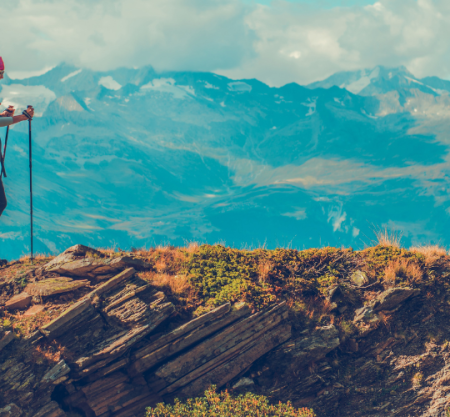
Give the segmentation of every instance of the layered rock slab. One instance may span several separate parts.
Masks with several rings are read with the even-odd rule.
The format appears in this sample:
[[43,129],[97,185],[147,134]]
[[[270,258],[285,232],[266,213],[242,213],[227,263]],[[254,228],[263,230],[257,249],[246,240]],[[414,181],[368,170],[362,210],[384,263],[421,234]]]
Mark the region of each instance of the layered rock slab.
[[284,322],[287,318],[287,308],[284,302],[266,311],[262,311],[240,320],[213,336],[207,339],[192,349],[158,368],[148,379],[149,386],[161,396],[171,396],[175,395],[188,396],[198,394],[211,384],[222,386],[235,377],[260,357],[291,337],[291,326]]
[[90,284],[90,280],[73,280],[72,278],[62,277],[58,277],[56,278],[51,278],[28,284],[25,289],[25,292],[31,295],[38,296],[50,296],[63,293],[70,292],[75,290],[86,286]]
[[43,266],[43,271],[56,273],[61,275],[65,275],[75,277],[83,277],[100,280],[108,279],[124,269],[132,267],[136,270],[141,270],[150,269],[151,265],[141,260],[128,256],[122,256],[111,258],[96,250],[83,245],[76,245],[69,248],[50,262]]
[[252,314],[248,306],[242,303],[232,306],[228,303],[206,314],[156,338],[133,353],[131,359],[125,358],[120,359],[110,365],[111,372],[105,375],[105,371],[108,367],[103,368],[89,377],[93,382],[80,386],[80,390],[67,399],[68,403],[83,403],[91,409],[96,416],[128,416],[138,410],[142,413],[145,407],[177,394],[184,396],[200,394],[210,384],[224,385],[250,366],[253,362],[272,349],[287,340],[291,335],[290,325],[286,323],[287,309],[284,303],[267,310]]

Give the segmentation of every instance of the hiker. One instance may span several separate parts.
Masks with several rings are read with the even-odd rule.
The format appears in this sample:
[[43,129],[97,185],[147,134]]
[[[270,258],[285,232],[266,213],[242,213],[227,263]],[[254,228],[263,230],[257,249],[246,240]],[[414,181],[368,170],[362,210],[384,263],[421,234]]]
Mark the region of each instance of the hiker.
[[[14,116],[15,110],[13,106],[9,106],[4,112],[0,113],[0,127],[10,126],[19,122],[28,120],[32,118],[34,114],[34,110],[32,106],[28,106],[26,111],[27,115],[23,114],[22,115]],[[7,203],[6,197],[2,180],[0,174],[0,217],[6,207]],[[0,56],[0,80],[4,78],[4,74],[5,68],[4,63],[2,58]],[[0,161],[0,167],[2,166],[4,161]],[[0,155],[2,154],[0,151]]]

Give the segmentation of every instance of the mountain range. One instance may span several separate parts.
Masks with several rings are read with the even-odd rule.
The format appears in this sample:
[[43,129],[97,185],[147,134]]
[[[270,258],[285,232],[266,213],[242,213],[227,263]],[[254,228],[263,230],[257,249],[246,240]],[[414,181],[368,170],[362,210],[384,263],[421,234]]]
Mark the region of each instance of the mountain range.
[[[449,187],[450,105],[450,82],[437,77],[417,78],[404,67],[390,68],[379,66],[372,69],[337,73],[322,81],[305,86],[292,83],[279,88],[270,87],[257,80],[232,80],[214,73],[186,72],[157,72],[151,67],[97,72],[62,64],[39,76],[18,80],[5,77],[1,86],[2,107],[12,104],[21,109],[32,103],[36,109],[36,116],[32,123],[35,249],[39,253],[55,253],[75,243],[125,249],[163,244],[181,245],[192,241],[224,244],[239,247],[291,247],[300,249],[327,245],[360,248],[372,243],[375,231],[382,228],[400,231],[405,245],[430,244],[450,245],[448,230],[450,215]],[[0,258],[11,259],[29,253],[28,127],[23,122],[11,128],[6,158],[7,177],[4,182],[9,204],[0,221]]]

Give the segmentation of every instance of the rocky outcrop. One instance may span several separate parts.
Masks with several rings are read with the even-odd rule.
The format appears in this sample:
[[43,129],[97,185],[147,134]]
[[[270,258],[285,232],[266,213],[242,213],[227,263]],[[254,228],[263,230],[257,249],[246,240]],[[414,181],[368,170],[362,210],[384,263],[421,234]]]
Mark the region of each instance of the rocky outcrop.
[[[211,383],[238,393],[250,391],[269,396],[272,401],[291,401],[295,407],[311,406],[319,417],[344,416],[442,416],[450,405],[447,395],[450,355],[448,326],[450,285],[429,280],[421,289],[401,286],[389,288],[392,282],[375,281],[370,273],[371,284],[358,265],[343,274],[343,279],[307,296],[288,294],[289,308],[285,302],[275,302],[258,311],[244,302],[224,303],[198,317],[189,316],[195,307],[188,310],[173,293],[141,278],[138,270],[150,267],[144,261],[124,256],[108,256],[77,244],[49,263],[33,270],[20,268],[19,284],[12,279],[5,284],[0,304],[13,304],[18,293],[24,298],[33,296],[29,310],[19,307],[4,309],[0,329],[0,416],[43,417],[143,417],[145,407],[179,398],[199,396]],[[7,319],[21,316],[26,324],[35,320],[37,331],[22,337]],[[58,282],[75,286],[67,292],[54,292]],[[32,291],[40,285],[48,286],[49,293]],[[35,316],[25,316],[34,309],[38,311]]]
[[[0,371],[0,400],[20,410],[24,416],[64,416],[64,409],[80,410],[87,416],[124,416],[143,415],[144,408],[163,399],[201,394],[204,389],[212,383],[222,387],[246,370],[259,358],[283,343],[291,337],[287,306],[282,303],[265,310],[253,313],[246,303],[226,303],[203,315],[174,327],[169,325],[175,313],[175,307],[165,294],[138,276],[134,267],[147,268],[145,262],[123,257],[112,259],[100,258],[101,253],[77,244],[37,271],[40,278],[26,287],[27,294],[42,297],[49,297],[87,287],[92,289],[70,305],[55,319],[42,326],[28,338],[15,341],[12,333],[5,334],[1,342],[4,347]],[[41,366],[30,353],[50,344],[64,351],[64,359],[60,359],[49,366]],[[57,403],[52,396],[55,391],[59,393]],[[105,275],[115,272],[113,276],[105,279]]]
[[413,289],[408,287],[395,287],[397,288],[392,288],[385,291],[379,295],[371,307],[376,311],[380,311],[385,310],[389,311],[396,308],[403,302],[412,296],[416,295],[421,292],[417,289]]

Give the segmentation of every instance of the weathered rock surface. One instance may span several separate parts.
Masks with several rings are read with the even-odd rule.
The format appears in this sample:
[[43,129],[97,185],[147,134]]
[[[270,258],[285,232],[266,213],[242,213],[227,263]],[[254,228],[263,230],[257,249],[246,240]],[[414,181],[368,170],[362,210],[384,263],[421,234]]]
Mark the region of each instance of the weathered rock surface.
[[51,383],[56,385],[57,384],[67,379],[66,375],[70,372],[70,369],[63,359],[60,361],[42,377],[41,382],[41,383],[46,384]]
[[228,303],[202,316],[187,323],[168,334],[145,346],[135,352],[132,358],[132,364],[128,371],[129,375],[134,375],[138,373],[143,372],[160,362],[213,333],[218,330],[232,323],[242,317],[250,315],[250,311],[247,305],[243,303],[235,305],[233,311],[230,312],[231,307]]
[[291,329],[289,324],[282,324],[287,318],[287,309],[284,302],[265,312],[259,312],[242,319],[173,360],[155,370],[153,379],[150,383],[152,388],[160,395],[175,393],[188,396],[196,392],[202,392],[208,385],[215,383],[220,386],[224,385],[261,356],[287,340],[291,335]]
[[17,295],[13,297],[5,303],[5,307],[12,310],[15,309],[22,309],[26,308],[30,305],[32,298],[32,296],[26,292],[22,292],[22,293]]
[[32,306],[27,310],[23,313],[24,317],[29,317],[34,316],[40,313],[45,310],[45,307],[46,306],[37,304]]
[[392,288],[385,291],[378,297],[372,307],[376,311],[388,310],[392,310],[399,306],[403,302],[412,296],[416,295],[420,292],[419,290],[406,287],[402,287],[400,288]]
[[291,355],[293,359],[307,362],[316,361],[323,358],[328,353],[340,345],[339,332],[337,328],[333,325],[329,325],[316,329],[310,333],[307,331],[297,338],[286,342],[280,349],[283,353]]
[[64,277],[59,277],[53,278],[46,279],[33,283],[28,284],[25,289],[26,293],[36,296],[50,296],[63,293],[70,292],[82,287],[86,286],[90,284],[90,280],[74,280],[70,278]]

